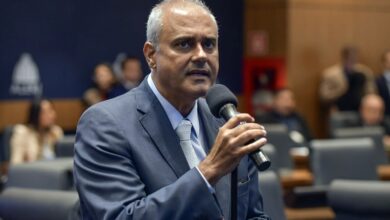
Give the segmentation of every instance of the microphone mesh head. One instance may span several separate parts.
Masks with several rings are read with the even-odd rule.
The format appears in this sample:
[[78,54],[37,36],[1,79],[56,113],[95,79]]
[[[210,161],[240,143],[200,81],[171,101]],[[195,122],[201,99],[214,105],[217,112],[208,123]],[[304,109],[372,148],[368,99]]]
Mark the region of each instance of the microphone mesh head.
[[225,86],[221,84],[215,84],[214,86],[210,88],[206,96],[206,100],[209,107],[213,115],[217,117],[220,117],[219,113],[221,108],[225,105],[230,103],[237,107],[238,102],[237,99],[233,93]]

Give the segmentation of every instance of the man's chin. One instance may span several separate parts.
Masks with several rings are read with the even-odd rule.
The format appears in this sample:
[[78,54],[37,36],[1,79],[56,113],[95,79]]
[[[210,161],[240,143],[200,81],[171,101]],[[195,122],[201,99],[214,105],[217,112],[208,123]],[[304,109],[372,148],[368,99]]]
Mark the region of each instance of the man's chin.
[[197,98],[202,97],[206,95],[211,86],[211,84],[209,83],[201,83],[203,84],[199,84],[193,85],[191,89],[193,94],[197,97]]

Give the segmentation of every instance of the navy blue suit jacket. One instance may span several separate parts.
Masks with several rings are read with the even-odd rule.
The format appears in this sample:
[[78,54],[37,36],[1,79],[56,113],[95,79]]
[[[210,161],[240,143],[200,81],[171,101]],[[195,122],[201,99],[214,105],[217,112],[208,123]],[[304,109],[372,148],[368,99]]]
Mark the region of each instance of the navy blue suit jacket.
[[[145,79],[140,86],[123,95],[113,99],[102,102],[89,108],[81,117],[77,129],[75,149],[74,174],[76,186],[80,199],[83,219],[105,219],[109,220],[118,219],[165,219],[169,220],[182,219],[230,219],[230,175],[221,178],[215,187],[216,193],[212,194],[196,168],[190,169],[180,146],[179,141],[162,106],[149,87]],[[238,219],[268,219],[262,212],[262,199],[258,189],[257,171],[248,157],[244,157],[238,168]],[[206,151],[213,145],[218,129],[221,124],[209,111],[204,99],[199,99],[199,111],[208,144]]]

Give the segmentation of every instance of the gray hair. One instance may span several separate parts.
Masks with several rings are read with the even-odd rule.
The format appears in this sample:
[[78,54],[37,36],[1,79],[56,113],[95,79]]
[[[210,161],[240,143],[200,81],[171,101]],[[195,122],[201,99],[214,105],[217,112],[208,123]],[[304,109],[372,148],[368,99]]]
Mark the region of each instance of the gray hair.
[[[163,6],[167,4],[176,1],[174,0],[162,0],[159,4],[155,5],[149,15],[147,23],[146,31],[146,35],[147,41],[151,43],[155,48],[158,48],[159,36],[163,25],[162,20],[163,16]],[[214,15],[213,15],[211,11],[205,4],[202,0],[182,0],[183,2],[187,2],[192,3],[202,8],[207,12],[208,12],[212,19],[214,21],[218,28],[217,22]]]

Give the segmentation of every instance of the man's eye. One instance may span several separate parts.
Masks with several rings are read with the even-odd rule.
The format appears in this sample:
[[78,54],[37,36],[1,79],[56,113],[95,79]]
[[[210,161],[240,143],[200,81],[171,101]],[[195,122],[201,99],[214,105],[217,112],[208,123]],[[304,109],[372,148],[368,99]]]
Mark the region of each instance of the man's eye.
[[189,42],[187,41],[182,41],[178,43],[177,46],[182,49],[186,49],[190,47],[191,46]]
[[203,43],[204,48],[209,49],[213,49],[215,46],[215,42],[212,40],[205,40]]

